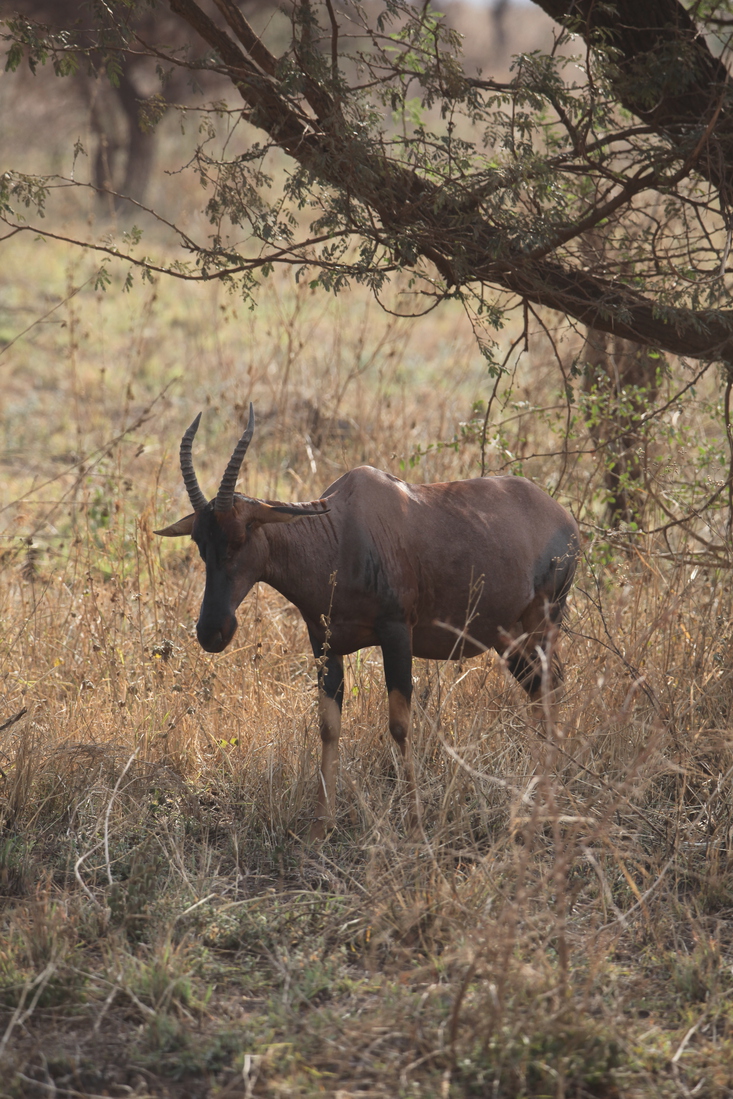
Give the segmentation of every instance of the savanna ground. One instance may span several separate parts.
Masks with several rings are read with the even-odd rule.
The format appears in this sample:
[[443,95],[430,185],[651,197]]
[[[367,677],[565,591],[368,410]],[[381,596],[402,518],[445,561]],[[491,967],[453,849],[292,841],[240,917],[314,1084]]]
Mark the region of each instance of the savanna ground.
[[[733,1094],[732,615],[724,492],[690,524],[647,535],[604,528],[603,463],[587,424],[604,416],[601,397],[583,391],[580,336],[546,316],[566,378],[538,321],[527,354],[512,358],[486,418],[494,384],[458,305],[415,321],[395,319],[360,290],[330,300],[284,273],[267,280],[253,312],[218,287],[165,282],[95,290],[96,259],[19,237],[3,243],[0,281],[2,532],[0,683],[0,1094],[11,1096],[614,1096],[724,1096]],[[458,666],[416,661],[414,738],[425,824],[419,838],[405,833],[400,769],[386,729],[386,700],[378,652],[349,658],[337,829],[321,847],[307,845],[319,754],[314,666],[298,613],[270,589],[255,590],[242,605],[236,641],[218,657],[202,653],[193,634],[204,577],[191,543],[156,539],[151,532],[188,511],[177,463],[179,436],[200,408],[205,409],[194,455],[202,488],[213,493],[252,399],[260,421],[239,485],[252,496],[307,500],[360,461],[417,481],[470,476],[486,468],[528,474],[573,509],[582,527],[583,556],[563,638],[567,692],[555,726],[541,736],[496,654]],[[660,384],[670,406],[641,430],[648,530],[670,523],[653,498],[675,516],[697,511],[728,477],[720,379],[713,369],[676,401],[697,367],[671,361]],[[517,334],[498,333],[501,354]]]

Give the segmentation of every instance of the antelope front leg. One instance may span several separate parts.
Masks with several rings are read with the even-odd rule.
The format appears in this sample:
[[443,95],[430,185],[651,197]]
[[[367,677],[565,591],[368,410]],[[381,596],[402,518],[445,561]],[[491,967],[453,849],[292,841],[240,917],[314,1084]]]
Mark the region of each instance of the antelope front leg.
[[[339,761],[339,742],[344,684],[343,661],[340,656],[328,654],[319,670],[319,691],[318,704],[322,754],[316,805],[315,817],[308,836],[311,841],[322,840],[335,824],[335,803]],[[316,658],[322,658],[323,650],[319,643],[311,638]]]
[[382,650],[389,707],[389,730],[401,752],[405,777],[406,791],[409,803],[408,818],[408,829],[413,832],[420,822],[420,806],[415,775],[410,733],[411,723],[412,665],[411,631],[405,623],[383,623],[378,629],[379,644]]

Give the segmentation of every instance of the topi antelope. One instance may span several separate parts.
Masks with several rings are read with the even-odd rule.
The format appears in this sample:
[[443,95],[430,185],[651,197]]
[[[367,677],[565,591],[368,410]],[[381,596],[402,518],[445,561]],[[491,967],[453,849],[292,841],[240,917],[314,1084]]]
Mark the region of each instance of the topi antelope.
[[504,653],[509,669],[527,693],[535,710],[560,686],[563,670],[552,648],[575,571],[579,534],[573,516],[538,487],[521,477],[503,476],[415,486],[367,465],[341,475],[316,502],[291,504],[253,499],[235,492],[235,484],[255,426],[251,404],[249,422],[231,457],[214,500],[208,502],[199,486],[192,462],[192,443],[200,421],[200,413],[182,437],[179,462],[193,513],[157,533],[167,537],[192,535],[206,566],[206,584],[196,633],[201,646],[210,653],[222,652],[237,629],[236,609],[256,582],[264,580],[294,604],[304,618],[319,667],[319,705],[322,763],[312,839],[322,838],[333,825],[344,680],[343,656],[375,644],[382,648],[389,709],[389,729],[401,752],[413,823],[418,819],[419,809],[409,735],[413,656],[440,660],[473,656],[491,646]]

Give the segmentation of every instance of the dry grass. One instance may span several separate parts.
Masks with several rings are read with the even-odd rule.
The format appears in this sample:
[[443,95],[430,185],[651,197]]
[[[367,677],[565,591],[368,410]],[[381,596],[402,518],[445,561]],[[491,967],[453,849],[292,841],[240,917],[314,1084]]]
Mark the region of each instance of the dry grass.
[[[195,460],[203,487],[212,491],[252,398],[260,421],[241,485],[251,495],[309,500],[348,467],[366,461],[418,481],[467,476],[480,468],[480,428],[491,386],[465,318],[450,305],[416,323],[389,318],[359,292],[331,301],[279,276],[269,280],[253,313],[215,287],[136,286],[130,295],[92,290],[93,262],[50,246],[15,240],[3,244],[0,329],[4,343],[34,325],[3,354],[0,704],[0,1094],[12,1096],[496,1096],[725,1096],[733,1094],[731,804],[731,600],[728,562],[675,527],[665,536],[611,539],[602,528],[602,454],[594,453],[578,406],[568,408],[550,343],[540,329],[492,408],[487,463],[530,475],[574,508],[584,532],[584,560],[563,639],[568,687],[558,726],[544,739],[527,723],[521,694],[493,656],[458,667],[416,662],[415,744],[426,829],[416,843],[404,836],[400,770],[388,737],[380,654],[368,650],[349,659],[338,828],[322,849],[304,844],[314,793],[318,751],[314,669],[299,615],[271,590],[254,591],[242,606],[236,643],[219,657],[203,654],[192,635],[204,578],[190,544],[157,541],[150,531],[187,511],[175,457],[181,430],[204,407]],[[670,508],[699,505],[726,471],[715,378],[709,378],[648,427],[649,482]],[[722,546],[727,515],[705,511],[694,532]],[[579,342],[566,333],[559,349],[568,377]],[[669,396],[690,374],[676,363],[667,382]]]
[[[196,464],[203,484],[214,484],[251,396],[262,416],[244,480],[247,492],[308,499],[343,469],[365,459],[420,480],[475,471],[480,446],[464,424],[487,387],[469,332],[456,312],[414,325],[388,319],[359,295],[332,303],[275,279],[252,315],[215,292],[139,287],[130,299],[82,291],[13,348],[4,417],[2,719],[25,713],[0,733],[1,1037],[7,1095],[727,1095],[733,1087],[731,1017],[730,596],[726,569],[670,559],[665,544],[639,538],[632,553],[611,549],[596,527],[600,484],[594,457],[567,457],[561,495],[576,507],[584,526],[586,555],[564,642],[569,683],[559,727],[544,740],[527,724],[520,694],[493,657],[456,667],[417,663],[415,736],[426,829],[418,843],[405,838],[399,768],[386,731],[383,678],[377,652],[350,657],[338,829],[321,850],[304,844],[318,766],[314,671],[299,615],[271,590],[250,594],[232,650],[208,657],[192,636],[203,579],[190,544],[157,542],[150,530],[186,510],[174,455],[182,427],[206,405]],[[535,355],[517,376],[492,464],[509,448],[540,481],[556,482],[563,414],[530,415],[519,398],[547,408],[558,404],[557,382],[538,336]],[[33,310],[85,275],[46,246],[44,283],[29,248],[18,246],[4,275]],[[680,481],[694,476],[688,437],[680,433],[676,451],[658,449],[657,476],[673,460]],[[711,433],[700,394],[685,410],[690,432]]]

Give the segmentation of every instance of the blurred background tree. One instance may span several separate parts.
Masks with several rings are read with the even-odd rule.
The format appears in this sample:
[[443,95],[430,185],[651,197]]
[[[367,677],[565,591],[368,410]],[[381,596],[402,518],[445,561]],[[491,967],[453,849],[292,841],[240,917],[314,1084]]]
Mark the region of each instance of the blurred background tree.
[[[86,182],[126,221],[122,237],[72,237],[147,274],[162,272],[184,279],[222,279],[247,297],[276,264],[291,265],[299,278],[335,292],[360,281],[379,296],[389,280],[404,275],[404,312],[417,315],[450,298],[463,303],[494,377],[505,369],[494,334],[518,302],[523,304],[525,338],[529,309],[554,310],[587,330],[584,353],[569,364],[566,389],[583,373],[583,408],[606,465],[607,517],[612,524],[641,522],[644,502],[644,426],[657,403],[665,353],[722,365],[725,385],[733,355],[733,311],[728,309],[733,181],[733,106],[728,76],[731,3],[716,2],[539,0],[536,6],[555,22],[552,46],[516,55],[507,70],[507,3],[496,3],[484,13],[489,38],[481,58],[470,39],[463,57],[459,7],[442,14],[428,4],[298,0],[276,8],[256,2],[171,0],[168,5],[131,2],[28,4],[14,14],[5,0],[7,69],[53,67],[57,75],[71,77],[91,105],[96,142]],[[207,231],[193,234],[166,204],[145,207],[153,165],[154,130],[171,105],[197,122],[199,137],[184,170],[195,173],[203,189]],[[75,173],[46,176],[8,169],[2,177],[0,204],[8,230],[54,233],[54,194],[85,182]],[[153,223],[173,236],[179,252],[142,250],[141,237]]]

